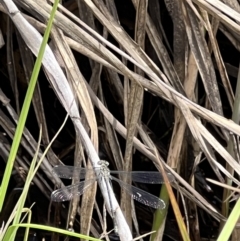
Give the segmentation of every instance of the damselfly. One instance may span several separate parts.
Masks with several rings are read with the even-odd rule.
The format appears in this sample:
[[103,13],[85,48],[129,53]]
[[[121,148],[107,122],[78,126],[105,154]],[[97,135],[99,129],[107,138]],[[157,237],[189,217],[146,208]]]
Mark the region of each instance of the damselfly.
[[[158,172],[134,171],[130,172],[122,171],[110,171],[108,167],[109,163],[105,161],[100,161],[99,163],[100,167],[92,169],[88,169],[79,167],[67,166],[55,166],[53,169],[53,173],[61,178],[72,179],[70,178],[79,177],[81,179],[85,178],[86,173],[94,173],[96,174],[95,178],[86,180],[73,185],[58,189],[52,192],[51,199],[56,202],[60,202],[70,200],[76,195],[81,196],[97,179],[102,178],[108,182],[112,180],[116,181],[123,189],[127,191],[130,196],[134,199],[139,202],[156,209],[164,209],[166,205],[163,200],[143,190],[128,184],[113,176],[110,174],[115,174],[124,179],[130,178],[132,181],[137,182],[151,184],[160,184],[164,182],[162,175]],[[174,176],[170,173],[166,173],[168,179],[170,183],[175,180]]]

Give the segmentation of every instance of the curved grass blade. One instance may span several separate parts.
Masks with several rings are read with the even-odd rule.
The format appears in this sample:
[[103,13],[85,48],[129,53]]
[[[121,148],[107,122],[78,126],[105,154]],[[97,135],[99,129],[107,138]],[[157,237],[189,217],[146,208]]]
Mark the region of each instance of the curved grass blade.
[[35,224],[29,224],[26,223],[22,224],[18,224],[10,226],[7,231],[5,236],[4,237],[3,241],[7,241],[11,240],[12,233],[16,232],[16,229],[17,231],[19,227],[30,228],[44,230],[52,232],[56,232],[61,234],[66,235],[83,239],[93,241],[102,241],[99,239],[94,238],[84,235],[80,234],[63,229],[56,228],[48,226]]

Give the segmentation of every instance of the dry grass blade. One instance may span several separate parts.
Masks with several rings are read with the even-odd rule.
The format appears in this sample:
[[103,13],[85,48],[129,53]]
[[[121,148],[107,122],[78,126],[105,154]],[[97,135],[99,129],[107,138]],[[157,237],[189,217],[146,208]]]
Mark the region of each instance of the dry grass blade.
[[[169,41],[166,34],[161,21],[161,10],[160,3],[156,0],[150,0],[148,4],[149,14],[151,17],[161,38],[163,38],[166,43],[168,49],[171,54],[172,54],[172,49],[170,45]],[[165,4],[167,4],[166,1]]]
[[174,57],[173,55],[174,61],[174,67],[178,75],[181,82],[183,82],[185,78],[185,56],[187,53],[188,46],[186,44],[186,31],[185,31],[183,18],[181,12],[181,2],[179,1],[165,1],[168,11],[172,18],[173,22],[173,35],[174,33],[173,40],[173,49]]
[[[231,19],[225,15],[223,14],[227,7],[229,10],[229,7],[221,2],[220,1],[216,1],[217,4],[221,3],[221,11],[220,11],[216,8],[217,7],[208,3],[210,2],[203,0],[194,0],[192,1],[203,8],[209,13],[218,19],[227,26],[227,27],[235,32],[239,33],[240,29],[238,24],[236,23]],[[234,13],[235,14],[230,16],[233,17],[236,15],[237,15],[237,19],[235,20],[239,21],[239,16],[237,12],[232,9],[230,10],[234,12]]]
[[203,39],[202,31],[198,23],[197,19],[192,10],[187,4],[183,10],[185,16],[184,17],[185,24],[189,42],[190,44],[191,50],[195,58],[195,60],[202,78],[203,83],[212,109],[220,115],[223,115],[221,100],[218,87],[215,73],[210,55],[207,45],[204,38]]
[[[136,135],[137,125],[141,117],[141,112],[143,104],[143,95],[144,91],[142,87],[136,81],[132,81],[130,85],[130,92],[128,97],[127,124],[127,132],[126,145],[124,157],[124,164],[123,169],[126,171],[131,171],[132,169],[133,140],[134,135]],[[146,23],[147,5],[147,1],[139,1],[137,8],[136,20],[135,33],[135,40],[139,45],[143,50],[145,46],[145,29]],[[122,195],[121,206],[129,224],[131,224],[132,219],[131,214],[131,203],[130,198],[126,191],[122,190]],[[145,73],[141,70],[135,67],[135,71],[139,74],[142,75]],[[132,180],[123,180],[130,184]]]
[[[81,228],[81,232],[89,234],[90,232],[90,228],[92,219],[92,215],[88,215],[93,212],[93,208],[96,192],[96,183],[95,186],[90,190],[85,193],[84,194],[82,199],[81,208],[81,224],[80,222]],[[80,17],[87,25],[93,29],[95,29],[94,18],[93,14],[90,10],[86,5],[83,0],[81,1],[77,1],[79,12]],[[93,61],[90,60],[90,64],[92,68],[92,75],[90,80],[89,83],[92,88],[96,93],[98,89],[100,81],[100,77],[102,69],[102,65]],[[93,140],[94,146],[97,151],[99,147],[98,142],[98,133],[96,120],[94,111],[91,107],[91,111],[94,117],[93,121],[88,118],[87,117],[85,122],[85,115],[83,121],[85,124],[85,129],[88,129],[87,123],[89,119],[92,123],[93,122],[90,126],[91,139]],[[91,164],[89,161],[87,167],[90,168]],[[87,178],[91,178],[93,177],[89,174]],[[85,89],[86,91],[86,87],[84,84]],[[89,94],[88,97],[89,99]],[[101,219],[100,215],[99,216]],[[92,107],[92,103],[91,106]]]
[[[65,68],[69,76],[69,81],[70,79],[72,85],[72,89],[76,92],[80,105],[84,112],[84,116],[86,117],[86,121],[90,128],[91,134],[91,139],[94,146],[97,151],[98,147],[98,143],[97,126],[94,112],[93,107],[84,82],[84,78],[81,73],[76,63],[75,59],[69,46],[65,40],[63,33],[57,29],[53,29],[52,33],[54,41],[59,51],[59,53],[65,65]],[[83,233],[89,234],[90,228],[91,218],[91,214],[93,210],[94,201],[96,192],[96,184],[95,188],[85,193],[83,197],[82,208],[84,210],[82,216],[84,220],[84,224],[82,225]],[[72,219],[76,219],[74,213],[76,214],[77,204],[75,204],[79,202],[77,196],[74,203],[73,201],[73,206],[75,206],[75,211],[73,208],[71,215]],[[75,165],[80,167],[81,163],[78,154],[75,159]],[[79,145],[77,141],[75,145]],[[88,165],[89,169],[92,165]],[[92,178],[91,176],[86,178]]]
[[[233,91],[231,86],[230,81],[228,77],[226,69],[222,58],[221,55],[217,42],[211,27],[207,12],[206,11],[202,11],[202,14],[205,20],[208,32],[210,39],[212,49],[215,56],[217,65],[220,72],[220,73],[225,90],[227,95],[230,106],[233,108],[234,96]],[[217,21],[213,21],[213,23],[215,22]],[[219,24],[217,24],[216,29],[218,25]]]
[[156,147],[155,147],[154,151],[160,167],[161,172],[163,176],[165,183],[169,196],[174,212],[178,225],[182,238],[185,241],[190,241],[190,238],[188,233],[182,216],[178,205],[174,194],[169,182],[163,166],[158,153]]
[[152,234],[156,232],[155,231],[151,231],[151,232],[145,234],[133,239],[133,241],[142,240],[142,238]]
[[240,192],[239,187],[236,188],[220,182],[207,178],[206,179],[206,180],[216,185],[218,185],[227,189],[231,190],[235,192],[239,192],[238,193]]
[[204,1],[210,4],[220,11],[224,13],[230,17],[234,19],[239,22],[240,22],[240,14],[237,12],[235,10],[224,3],[218,0],[206,0]]
[[[149,65],[156,74],[162,78],[164,82],[169,83],[178,91],[183,94],[184,94],[184,90],[183,89],[182,84],[174,68],[167,51],[164,46],[162,41],[149,15],[147,15],[146,22],[147,26],[146,31],[149,38],[153,47],[156,52],[157,56],[161,63],[163,67],[165,73],[168,78],[166,78],[162,72],[158,69],[156,65],[151,62],[150,61]],[[136,9],[137,2],[136,0],[132,0]],[[152,76],[151,74],[148,76]]]

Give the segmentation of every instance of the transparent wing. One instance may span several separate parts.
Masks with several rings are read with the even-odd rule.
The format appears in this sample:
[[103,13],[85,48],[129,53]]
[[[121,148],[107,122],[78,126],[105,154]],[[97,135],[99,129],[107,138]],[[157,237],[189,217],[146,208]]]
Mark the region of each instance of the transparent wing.
[[80,167],[68,166],[58,165],[60,166],[57,166],[53,167],[53,174],[59,176],[57,177],[68,179],[72,179],[74,177],[80,177],[80,179],[86,178],[85,177],[86,173],[94,173],[94,170],[92,169],[88,169]]
[[[118,174],[120,177],[124,178],[131,177],[132,179],[132,181],[143,183],[156,184],[164,183],[164,180],[162,174],[158,172],[154,172],[136,171],[131,172],[119,171],[110,171],[111,174]],[[166,173],[166,174],[168,178],[169,182],[173,182],[175,179],[175,177],[170,173]]]
[[57,202],[61,202],[70,200],[75,196],[79,196],[83,194],[96,180],[96,178],[92,179],[91,179],[77,183],[77,184],[72,185],[59,189],[56,190],[52,192],[51,197],[52,201]]
[[[123,178],[131,177],[133,181],[143,183],[155,184],[164,183],[164,180],[162,174],[158,172],[154,172],[136,171],[131,172],[121,171],[110,171],[111,174],[117,174],[121,176]],[[86,169],[86,168],[70,166],[65,166],[61,165],[59,166],[55,166],[53,169],[53,174],[54,174],[60,177],[60,178],[71,179],[74,177],[80,177],[80,179],[86,178],[85,177],[86,173],[93,174],[95,170],[91,169]],[[166,173],[166,174],[168,178],[169,182],[173,182],[175,180],[174,176],[170,173]]]
[[159,209],[163,209],[166,207],[165,202],[161,199],[151,194],[140,189],[125,183],[118,179],[113,177],[110,177],[114,180],[119,183],[119,185],[129,193],[132,197],[132,198],[141,203],[147,206],[154,207],[152,208]]

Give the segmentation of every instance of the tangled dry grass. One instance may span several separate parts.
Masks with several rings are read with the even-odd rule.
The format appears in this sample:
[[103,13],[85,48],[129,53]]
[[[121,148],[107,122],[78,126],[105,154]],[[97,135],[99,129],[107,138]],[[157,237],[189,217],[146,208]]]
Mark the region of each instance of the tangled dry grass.
[[[223,226],[233,205],[228,200],[238,197],[235,189],[230,192],[227,186],[220,188],[206,182],[203,172],[220,183],[235,187],[239,185],[238,177],[240,173],[239,156],[239,87],[238,78],[240,6],[237,0],[165,0],[164,2],[156,0],[115,0],[70,0],[62,2],[55,17],[48,47],[43,60],[43,66],[32,102],[33,106],[21,143],[21,150],[13,166],[24,181],[19,168],[28,171],[29,161],[36,151],[38,126],[42,125],[43,131],[41,153],[58,129],[67,112],[71,120],[62,134],[49,151],[41,166],[41,170],[34,179],[34,184],[46,198],[50,197],[54,184],[59,186],[63,185],[62,181],[51,174],[52,166],[62,163],[80,166],[84,164],[89,167],[98,161],[101,156],[111,161],[113,167],[120,170],[130,171],[135,168],[151,169],[155,167],[162,172],[161,165],[175,176],[176,182],[172,184],[176,194],[181,194],[178,203],[192,240],[202,240],[207,237],[215,239]],[[2,1],[0,2],[1,90],[1,153],[2,159],[6,161],[27,85],[34,65],[34,55],[37,55],[51,10],[51,2],[28,0]],[[79,198],[75,198],[69,205],[68,224],[74,222],[76,214],[80,212],[80,232],[98,237],[105,229],[104,214],[98,206],[95,187],[88,192],[84,193],[79,210]],[[126,222],[119,218],[119,235],[121,240],[130,240],[126,229],[128,225],[136,237],[144,232],[143,227],[152,228],[141,220],[139,225],[138,214],[145,215],[146,210],[137,207],[138,213],[132,212],[134,208],[129,197],[122,191],[120,203]],[[164,232],[174,240],[179,240],[179,233],[175,235],[170,234],[165,210],[163,215],[162,226],[154,237],[159,240],[164,237]],[[238,224],[233,232],[232,240],[238,240]],[[165,192],[161,197],[168,202]],[[93,213],[97,216],[96,221],[92,221]],[[202,229],[211,227],[206,234]],[[13,12],[14,3],[18,10]],[[170,199],[173,205],[173,192]],[[175,222],[174,214],[170,219]],[[51,90],[46,82],[50,82]],[[212,197],[217,197],[219,203]],[[66,214],[61,217],[68,218]],[[55,237],[51,240],[59,240]]]

